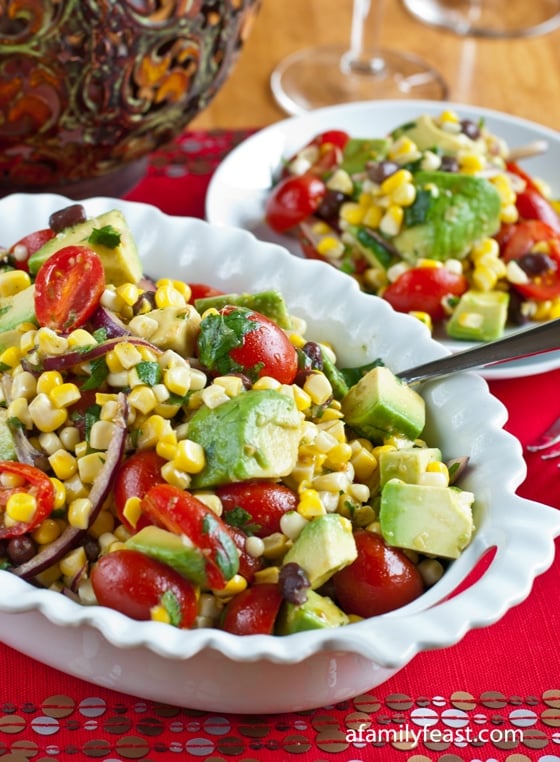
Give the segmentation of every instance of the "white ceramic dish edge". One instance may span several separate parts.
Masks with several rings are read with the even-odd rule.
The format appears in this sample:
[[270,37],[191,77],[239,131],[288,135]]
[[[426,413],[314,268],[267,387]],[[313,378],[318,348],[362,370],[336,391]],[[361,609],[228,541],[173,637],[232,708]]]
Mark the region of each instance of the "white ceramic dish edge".
[[[327,695],[339,701],[379,683],[404,666],[418,651],[456,644],[470,628],[490,625],[529,594],[535,576],[550,566],[554,555],[554,537],[560,533],[560,512],[514,495],[526,472],[519,442],[501,428],[506,420],[506,408],[489,394],[485,380],[474,374],[463,374],[426,386],[424,395],[432,412],[429,434],[450,457],[470,453],[474,467],[464,484],[477,495],[477,533],[472,543],[436,586],[411,605],[387,615],[334,630],[307,632],[283,638],[260,636],[241,638],[213,629],[182,631],[158,623],[132,621],[115,611],[81,606],[55,592],[38,590],[8,572],[0,572],[0,639],[35,658],[85,679],[142,696],[199,709],[236,712],[277,712],[323,705]],[[148,262],[157,261],[158,276],[177,276],[239,291],[276,287],[286,293],[290,310],[310,321],[309,337],[332,340],[343,362],[357,364],[381,355],[394,371],[445,353],[418,320],[394,313],[383,300],[373,300],[360,293],[355,283],[323,263],[300,260],[270,244],[262,244],[244,230],[214,229],[199,220],[167,217],[152,206],[100,198],[84,202],[90,215],[121,207]],[[70,202],[62,197],[16,195],[0,201],[4,237],[10,242],[31,229],[42,226],[50,213]],[[474,585],[442,603],[490,548],[498,548],[489,569]],[[223,693],[223,677],[230,669],[234,680],[240,663],[245,665],[246,692],[233,698]],[[288,699],[278,687],[295,677],[312,676],[302,695]],[[446,435],[439,425],[454,419],[454,430]],[[353,341],[343,342],[351,318]],[[404,331],[385,329],[393,323]],[[488,421],[481,431],[478,420]],[[471,416],[474,401],[477,417]]]

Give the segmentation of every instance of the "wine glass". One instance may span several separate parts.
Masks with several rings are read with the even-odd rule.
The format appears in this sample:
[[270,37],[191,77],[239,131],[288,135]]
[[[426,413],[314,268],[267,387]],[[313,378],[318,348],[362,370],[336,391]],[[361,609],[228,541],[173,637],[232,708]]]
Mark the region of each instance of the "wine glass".
[[486,38],[517,38],[530,37],[547,33],[560,26],[560,0],[485,0],[403,0],[403,4],[413,17],[426,24],[453,32],[459,35]]
[[354,0],[349,48],[337,46],[321,46],[300,50],[281,61],[271,74],[271,88],[277,102],[288,114],[297,115],[315,108],[343,103],[375,99],[402,98],[413,98],[438,100],[447,98],[448,88],[440,74],[425,61],[413,54],[382,48],[379,43],[385,0]]

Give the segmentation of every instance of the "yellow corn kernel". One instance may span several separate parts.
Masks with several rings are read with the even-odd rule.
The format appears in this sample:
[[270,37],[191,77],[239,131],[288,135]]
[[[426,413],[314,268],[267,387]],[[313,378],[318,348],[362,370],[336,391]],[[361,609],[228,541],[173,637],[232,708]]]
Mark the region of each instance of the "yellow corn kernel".
[[499,257],[499,244],[494,238],[484,238],[473,245],[470,254],[472,260],[476,262],[480,258],[490,256],[495,257]]
[[[31,352],[35,349],[35,344],[36,328],[33,327],[27,330],[23,331],[20,341],[19,346],[21,353],[26,354]],[[22,326],[20,326],[20,330],[22,330]]]
[[511,203],[512,204],[503,205],[500,212],[500,218],[501,222],[508,223],[514,223],[518,221],[519,217],[519,213],[515,204]]
[[493,290],[497,282],[498,278],[495,272],[485,265],[477,265],[472,274],[472,280],[474,285],[478,290],[486,292]]
[[137,444],[138,449],[155,449],[158,441],[166,436],[172,431],[170,421],[159,415],[155,414],[150,416],[144,421],[143,421],[138,433]]
[[68,521],[71,526],[81,529],[87,529],[89,525],[89,521],[92,509],[92,504],[89,498],[76,498],[68,505]]
[[498,192],[503,207],[504,206],[516,203],[516,195],[508,178],[505,174],[500,174],[491,178],[490,180],[493,184]]
[[380,231],[389,236],[394,236],[398,234],[402,224],[404,213],[402,207],[395,205],[391,205],[387,210],[383,216],[379,226]]
[[48,396],[54,405],[59,408],[67,407],[80,400],[81,394],[77,385],[73,383],[68,382],[56,386],[51,390]]
[[175,458],[177,451],[177,442],[176,438],[170,438],[170,437],[163,440],[158,441],[155,449],[158,455],[166,460],[171,461]]
[[397,449],[394,445],[389,444],[379,445],[380,446],[373,447],[372,451],[372,455],[378,460],[383,452],[391,452]]
[[205,453],[203,447],[198,443],[188,439],[177,442],[176,450],[176,454],[173,460],[173,465],[178,469],[191,474],[199,473],[205,467],[206,463]]
[[269,376],[262,376],[255,381],[252,388],[255,390],[266,390],[270,389],[275,390],[279,390],[281,386],[281,383],[275,379]]
[[108,510],[101,510],[92,525],[89,527],[88,532],[92,537],[97,538],[104,534],[115,530],[115,518],[112,512]]
[[22,353],[18,347],[12,346],[5,349],[0,355],[0,363],[11,368],[15,368],[19,363],[22,357]]
[[87,563],[87,558],[83,546],[80,546],[69,552],[60,560],[59,565],[61,573],[66,577],[73,577],[82,570]]
[[67,450],[61,449],[48,457],[50,465],[58,479],[65,482],[77,473],[77,459],[69,452]]
[[125,283],[117,286],[116,291],[117,295],[122,299],[124,303],[131,307],[136,303],[142,292],[140,288],[136,285],[132,283]]
[[105,360],[110,374],[117,374],[121,373],[125,370],[118,356],[114,350],[111,350],[105,354]]
[[412,175],[410,171],[406,169],[399,169],[384,180],[381,184],[380,189],[383,194],[390,195],[400,187],[405,184],[412,182]]
[[136,346],[129,342],[124,341],[117,344],[113,350],[121,365],[125,370],[129,370],[143,359]]
[[533,320],[539,322],[551,319],[550,318],[551,303],[550,299],[542,302],[535,302],[535,307],[534,311],[531,316]]
[[8,418],[18,419],[26,429],[31,429],[33,425],[33,422],[29,413],[28,401],[23,397],[18,397],[9,404],[7,411]]
[[170,616],[166,608],[162,604],[157,604],[150,609],[150,621],[160,622],[166,624],[170,624],[171,620]]
[[213,383],[223,388],[228,396],[232,398],[237,396],[245,389],[241,377],[230,375],[228,376],[221,376],[214,379]]
[[433,461],[428,463],[426,469],[427,472],[442,473],[449,481],[449,471],[447,466],[444,462],[440,461]]
[[294,384],[292,388],[293,390],[293,398],[299,411],[304,411],[308,409],[311,405],[312,401],[310,395],[300,387]]
[[430,314],[422,311],[414,310],[408,313],[422,322],[428,329],[431,333],[433,330],[433,322]]
[[188,489],[191,482],[191,476],[185,472],[175,467],[173,461],[169,461],[162,466],[161,473],[162,478],[168,483],[181,489]]
[[409,160],[419,158],[420,156],[417,146],[411,139],[405,136],[403,136],[395,141],[388,151],[388,158],[401,163],[405,163]]
[[277,584],[279,580],[279,576],[280,570],[278,566],[270,566],[262,569],[257,570],[254,575],[254,584],[261,584],[268,583]]
[[31,522],[37,509],[37,499],[32,495],[25,492],[13,492],[8,498],[6,505],[6,518],[8,517],[15,522]]
[[215,408],[229,400],[229,398],[223,388],[214,384],[212,384],[204,389],[200,393],[204,404],[211,409]]
[[172,284],[167,284],[157,287],[155,295],[155,304],[158,309],[163,309],[169,307],[186,307],[187,301],[181,292]]
[[33,540],[40,545],[46,545],[51,543],[59,537],[62,531],[60,523],[54,519],[48,518],[42,521],[31,533]]
[[62,374],[58,371],[44,371],[38,378],[36,388],[37,393],[50,394],[54,388],[63,384],[64,380]]
[[362,224],[366,226],[374,229],[378,228],[381,222],[383,215],[383,209],[380,207],[375,205],[371,205],[365,212],[363,216]]
[[318,241],[315,247],[318,253],[330,259],[338,259],[343,256],[345,249],[343,242],[340,239],[333,235],[326,235]]
[[44,588],[49,588],[53,584],[57,582],[61,575],[60,568],[58,563],[56,563],[46,569],[35,577],[35,579],[39,585]]
[[223,512],[223,505],[221,500],[219,496],[212,492],[208,491],[197,491],[195,496],[198,500],[206,505],[214,513],[218,516],[221,516]]
[[475,153],[459,153],[458,158],[460,170],[466,174],[474,174],[482,171],[486,165],[485,159],[483,155]]
[[326,511],[325,507],[320,498],[316,489],[304,489],[301,493],[297,508],[297,512],[305,519],[311,519],[317,516],[324,515]]
[[12,399],[23,397],[28,400],[35,396],[37,392],[36,383],[36,379],[31,372],[23,371],[15,374],[13,377],[10,393]]
[[0,275],[0,297],[11,297],[29,287],[31,283],[31,279],[27,272],[17,269],[16,270],[1,272]]
[[224,589],[213,591],[215,595],[221,598],[236,595],[244,591],[247,587],[247,580],[241,574],[235,574],[227,583]]
[[145,415],[153,411],[158,403],[156,398],[151,388],[145,385],[135,387],[131,390],[128,396],[129,405]]
[[83,328],[79,328],[72,331],[68,336],[68,349],[76,349],[93,346],[97,343],[93,335]]
[[341,468],[350,460],[352,453],[352,447],[347,443],[338,443],[328,451],[325,465],[329,468]]
[[393,203],[399,206],[408,207],[412,205],[416,198],[416,189],[413,183],[409,182],[410,183],[403,183],[390,194],[390,198]]
[[66,501],[66,490],[64,485],[60,479],[55,477],[49,477],[54,490],[54,502],[53,509],[57,510],[63,507]]
[[189,285],[183,281],[177,279],[161,278],[156,283],[156,288],[171,286],[181,294],[187,302],[191,299],[192,291]]
[[78,471],[81,481],[85,484],[92,484],[98,476],[104,465],[105,461],[105,457],[103,453],[93,452],[78,458]]
[[340,217],[342,221],[352,225],[358,225],[362,224],[365,211],[364,207],[354,202],[346,202],[341,205],[340,210]]
[[560,317],[560,300],[557,298],[552,301],[550,306],[549,315],[549,319],[555,319]]
[[29,404],[28,409],[33,423],[40,432],[51,432],[56,430],[66,422],[68,415],[67,410],[63,408],[55,408],[50,399],[46,394],[40,392]]
[[307,376],[303,385],[303,389],[310,397],[313,403],[319,405],[326,403],[333,395],[332,387],[327,377],[321,372],[313,372]]
[[135,495],[127,499],[123,508],[123,515],[130,525],[135,528],[142,513],[141,504],[141,499]]
[[90,430],[89,441],[91,448],[98,450],[107,450],[116,433],[116,426],[111,420],[99,420],[94,422]]
[[440,123],[447,122],[459,124],[459,118],[456,112],[450,109],[446,109],[441,112],[438,120]]
[[59,335],[50,328],[42,327],[37,330],[36,338],[38,351],[43,355],[60,355],[67,351],[68,347],[68,342],[66,338]]
[[87,441],[84,440],[77,443],[74,449],[74,453],[77,458],[85,456],[89,450],[89,445]]
[[171,393],[181,396],[183,396],[189,391],[191,383],[191,372],[189,366],[174,366],[166,369],[164,373],[164,384]]

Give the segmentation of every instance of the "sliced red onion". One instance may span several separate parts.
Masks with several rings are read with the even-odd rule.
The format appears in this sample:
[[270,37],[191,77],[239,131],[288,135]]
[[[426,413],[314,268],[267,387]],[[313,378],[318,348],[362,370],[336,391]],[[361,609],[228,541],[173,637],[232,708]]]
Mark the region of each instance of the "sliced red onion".
[[93,330],[104,329],[108,338],[117,338],[115,337],[130,335],[130,331],[123,321],[119,318],[117,314],[101,305],[95,311],[88,322],[92,326]]
[[59,355],[52,355],[44,358],[42,362],[42,366],[44,370],[62,370],[79,364],[88,362],[106,354],[123,341],[139,346],[143,346],[159,354],[163,353],[161,349],[146,340],[136,336],[131,335],[115,337],[86,349],[80,350],[75,350]]
[[469,456],[461,456],[448,461],[446,465],[447,465],[450,476],[450,484],[455,484],[460,478],[464,473],[468,465],[469,461]]
[[68,526],[56,540],[30,560],[11,569],[12,573],[24,579],[31,579],[58,561],[70,550],[80,542],[96,519],[112,487],[115,474],[124,454],[127,431],[126,421],[127,413],[127,407],[126,396],[120,392],[118,396],[118,410],[115,417],[116,432],[107,450],[105,463],[93,484],[89,496],[92,506],[88,521],[88,527],[84,529]]

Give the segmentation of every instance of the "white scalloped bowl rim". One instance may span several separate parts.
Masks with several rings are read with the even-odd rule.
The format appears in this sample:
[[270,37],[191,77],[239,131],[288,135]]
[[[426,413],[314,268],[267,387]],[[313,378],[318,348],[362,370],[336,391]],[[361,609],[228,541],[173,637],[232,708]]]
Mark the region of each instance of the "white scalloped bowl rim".
[[[322,651],[354,653],[389,668],[400,668],[421,650],[446,647],[459,641],[471,629],[492,624],[529,595],[535,577],[549,567],[554,557],[554,539],[560,532],[560,512],[514,494],[527,473],[519,441],[503,429],[508,414],[503,404],[490,394],[486,381],[475,373],[463,373],[428,384],[423,391],[428,407],[428,431],[448,458],[468,454],[473,465],[463,484],[475,492],[477,527],[473,541],[457,561],[453,562],[441,581],[413,603],[394,612],[339,628],[304,632],[284,637],[256,635],[240,637],[215,629],[180,630],[161,623],[135,621],[115,611],[99,606],[83,606],[56,592],[37,588],[6,571],[0,572],[0,612],[12,614],[36,611],[61,628],[60,637],[64,638],[64,627],[92,627],[116,648],[143,647],[165,658],[185,660],[210,648],[241,664],[260,660],[294,665]],[[116,208],[124,211],[138,245],[147,275],[170,276],[193,282],[206,282],[230,291],[255,291],[277,287],[285,296],[291,311],[308,321],[308,337],[331,341],[343,363],[356,365],[380,356],[394,372],[447,353],[434,341],[420,321],[393,311],[385,301],[361,293],[353,280],[325,264],[298,259],[277,245],[258,241],[252,234],[236,228],[214,227],[201,220],[167,216],[151,205],[99,197],[82,201],[90,216]],[[26,233],[45,226],[49,214],[73,202],[55,194],[15,194],[0,201],[4,242],[11,243]],[[494,559],[480,579],[454,597],[450,595],[490,548],[496,549]]]

